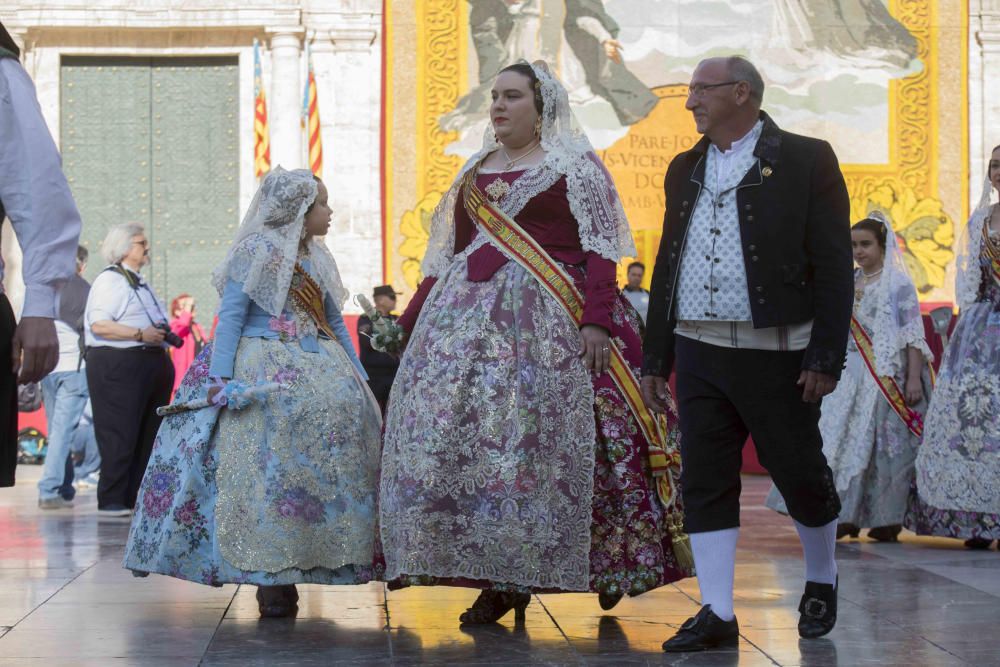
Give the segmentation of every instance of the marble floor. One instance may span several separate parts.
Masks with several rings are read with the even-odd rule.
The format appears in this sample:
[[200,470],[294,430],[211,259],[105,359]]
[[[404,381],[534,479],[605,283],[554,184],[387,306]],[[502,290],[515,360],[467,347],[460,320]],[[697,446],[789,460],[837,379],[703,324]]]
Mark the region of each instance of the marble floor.
[[743,635],[738,650],[671,656],[661,653],[660,643],[698,609],[696,581],[689,580],[619,604],[611,613],[602,612],[593,594],[539,595],[530,603],[525,624],[516,627],[512,616],[493,626],[460,630],[455,618],[476,596],[474,591],[452,588],[417,588],[387,593],[381,584],[358,587],[302,586],[298,618],[259,621],[252,587],[227,586],[215,589],[156,576],[138,580],[119,567],[129,524],[97,521],[94,491],[82,491],[73,510],[41,511],[36,506],[37,467],[23,466],[17,488],[0,490],[0,665],[6,667],[217,666],[484,664],[561,665],[823,666],[894,665],[941,667],[951,665],[1000,665],[1000,552],[968,552],[957,542],[903,535],[901,544],[884,545],[861,539],[839,545],[841,620],[832,634],[821,640],[799,641],[795,608],[802,587],[800,550],[792,524],[761,506],[769,483],[762,477],[745,477],[743,522],[736,582],[736,605]]

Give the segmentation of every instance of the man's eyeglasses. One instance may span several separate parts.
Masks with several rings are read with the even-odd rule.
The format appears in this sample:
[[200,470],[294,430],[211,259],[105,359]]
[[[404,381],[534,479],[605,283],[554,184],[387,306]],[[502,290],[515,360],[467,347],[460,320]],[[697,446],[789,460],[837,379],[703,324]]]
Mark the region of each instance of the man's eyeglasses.
[[135,245],[140,245],[144,247],[144,248],[148,248],[149,244],[148,240],[145,240],[141,241],[133,241],[132,244]]
[[703,97],[707,90],[742,83],[742,81],[728,81],[726,82],[711,84],[703,84],[699,83],[688,86],[688,92],[689,96],[693,96],[698,98]]

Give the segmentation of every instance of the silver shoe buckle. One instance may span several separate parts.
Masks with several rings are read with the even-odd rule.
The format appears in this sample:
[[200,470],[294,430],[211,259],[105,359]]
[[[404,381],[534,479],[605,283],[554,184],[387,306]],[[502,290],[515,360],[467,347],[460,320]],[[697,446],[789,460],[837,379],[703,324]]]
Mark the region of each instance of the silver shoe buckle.
[[802,614],[811,618],[820,619],[826,615],[827,611],[827,603],[821,599],[815,598],[811,598],[806,601]]

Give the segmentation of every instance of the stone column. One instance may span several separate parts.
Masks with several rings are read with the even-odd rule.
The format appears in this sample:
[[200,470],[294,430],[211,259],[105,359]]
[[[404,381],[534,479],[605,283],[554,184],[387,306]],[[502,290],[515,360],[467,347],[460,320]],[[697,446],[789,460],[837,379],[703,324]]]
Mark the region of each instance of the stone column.
[[[376,17],[357,16],[352,22],[344,21],[329,31],[326,45],[321,46],[318,40],[313,43],[313,57],[321,93],[324,148],[324,171],[334,212],[333,224],[329,238],[346,286],[354,293],[370,294],[372,287],[383,283],[382,235],[380,189],[380,134],[381,66]],[[347,306],[348,313],[357,310],[352,301]]]
[[286,169],[304,168],[302,133],[300,122],[302,96],[303,92],[301,74],[302,67],[301,50],[301,29],[295,30],[282,29],[271,34],[271,93],[269,99],[270,149],[272,167],[280,165]]

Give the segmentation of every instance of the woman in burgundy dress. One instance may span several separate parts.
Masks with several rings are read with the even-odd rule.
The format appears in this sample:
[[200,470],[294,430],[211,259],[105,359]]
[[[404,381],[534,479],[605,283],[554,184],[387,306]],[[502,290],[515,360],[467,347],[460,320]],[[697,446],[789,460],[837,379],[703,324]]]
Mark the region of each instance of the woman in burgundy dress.
[[[521,63],[502,70],[493,89],[492,124],[481,151],[470,160],[435,211],[420,288],[398,323],[410,334],[388,406],[382,473],[380,521],[388,579],[399,585],[432,584],[483,588],[474,605],[461,616],[462,623],[492,623],[514,608],[521,618],[532,592],[596,591],[605,610],[626,595],[637,595],[688,575],[674,553],[670,530],[679,510],[676,497],[659,500],[644,424],[614,377],[614,360],[634,384],[642,356],[636,314],[616,289],[616,263],[636,252],[614,184],[583,134],[574,127],[565,90],[543,65]],[[474,192],[527,233],[582,296],[583,306],[575,316],[479,222],[468,193]],[[667,423],[666,454],[676,445],[676,420]]]

